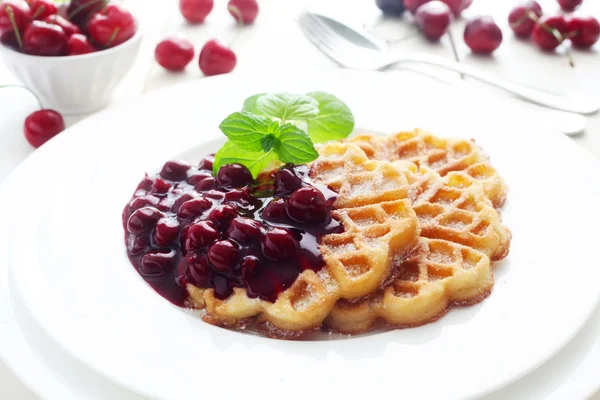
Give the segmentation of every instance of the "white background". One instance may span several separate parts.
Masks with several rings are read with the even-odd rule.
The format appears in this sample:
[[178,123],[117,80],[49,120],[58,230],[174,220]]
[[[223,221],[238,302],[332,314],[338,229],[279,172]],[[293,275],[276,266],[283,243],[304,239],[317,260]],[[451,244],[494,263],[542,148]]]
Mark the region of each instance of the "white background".
[[[190,64],[184,73],[170,75],[153,61],[154,45],[166,35],[182,33],[192,40],[198,50],[206,40],[217,37],[231,44],[238,57],[237,69],[248,71],[279,67],[330,66],[335,65],[315,49],[305,40],[294,21],[294,17],[308,4],[338,8],[339,14],[374,27],[377,34],[390,40],[399,51],[425,51],[453,59],[454,55],[449,39],[445,37],[440,44],[430,44],[417,33],[409,20],[378,22],[379,13],[370,0],[337,1],[259,0],[261,10],[255,24],[238,31],[233,20],[225,10],[227,1],[215,0],[215,8],[204,25],[191,26],[184,23],[177,10],[177,0],[131,0],[124,2],[131,7],[142,23],[145,37],[137,64],[117,90],[112,106],[117,106],[149,91],[183,81],[201,79],[202,75],[197,66],[197,60]],[[562,50],[554,54],[541,53],[532,43],[516,40],[508,28],[506,18],[515,0],[474,0],[474,5],[464,13],[465,18],[455,22],[451,29],[457,48],[459,62],[475,66],[492,74],[557,93],[574,95],[582,93],[595,97],[600,103],[600,45],[590,52],[575,51],[575,69],[569,66]],[[21,126],[26,116],[35,110],[36,102],[28,93],[19,89],[1,89],[0,94],[0,182],[33,150],[24,139]],[[478,14],[492,14],[504,31],[504,42],[493,57],[472,56],[462,40],[465,19]],[[14,378],[0,363],[0,399],[31,400],[36,398]],[[600,114],[588,118],[588,127],[585,134],[572,139],[596,156],[600,158]],[[495,91],[477,83],[466,82],[456,74],[423,67],[412,67],[449,82],[478,90]],[[600,17],[600,2],[596,0],[585,0],[581,12]],[[0,62],[0,85],[18,82]],[[548,15],[559,12],[555,0],[539,1]],[[552,115],[537,107],[526,105],[531,111],[551,120]],[[70,126],[86,116],[67,118]]]

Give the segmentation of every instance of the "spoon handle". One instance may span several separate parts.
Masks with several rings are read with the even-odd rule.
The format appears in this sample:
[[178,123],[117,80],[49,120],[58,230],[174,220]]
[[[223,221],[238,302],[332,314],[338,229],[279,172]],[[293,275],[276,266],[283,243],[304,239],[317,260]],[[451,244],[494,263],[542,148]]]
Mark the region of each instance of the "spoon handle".
[[553,95],[536,89],[502,79],[480,71],[475,68],[456,62],[433,56],[425,55],[417,55],[408,57],[404,56],[394,57],[385,68],[391,67],[392,65],[411,62],[422,63],[436,66],[457,72],[506,91],[523,99],[536,104],[559,110],[586,115],[597,113],[600,109],[600,104],[594,99],[584,96],[570,97]]

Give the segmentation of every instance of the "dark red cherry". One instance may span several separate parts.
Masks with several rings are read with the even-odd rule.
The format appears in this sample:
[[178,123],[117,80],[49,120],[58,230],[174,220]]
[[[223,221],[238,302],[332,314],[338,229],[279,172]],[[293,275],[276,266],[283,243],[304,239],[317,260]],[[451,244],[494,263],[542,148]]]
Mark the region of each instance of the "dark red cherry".
[[208,258],[211,263],[217,270],[225,272],[230,271],[239,260],[240,252],[237,244],[236,244],[230,240],[222,240],[214,243],[208,250]]
[[470,20],[465,27],[464,36],[465,43],[466,43],[473,53],[482,54],[491,54],[499,47],[503,39],[502,31],[490,16],[481,16]]
[[174,249],[169,251],[163,251],[165,252],[157,251],[149,252],[142,257],[141,264],[140,272],[145,275],[160,275],[173,268],[175,264],[176,258],[176,253]]
[[288,201],[287,213],[289,217],[295,221],[303,223],[321,223],[325,221],[327,217],[327,203],[323,194],[315,188],[310,186],[296,190],[290,197]]
[[207,220],[212,221],[222,227],[226,225],[237,216],[237,212],[233,206],[229,205],[220,205],[211,210],[207,217]]
[[32,0],[30,3],[32,19],[43,20],[49,16],[57,13],[58,9],[52,1],[48,0]]
[[75,34],[81,34],[81,31],[79,27],[61,16],[57,14],[53,14],[44,19],[44,22],[57,25],[62,28],[65,33],[69,37]]
[[548,17],[546,16],[539,19],[534,28],[532,34],[532,38],[535,44],[544,51],[552,51],[564,41],[564,36],[568,31],[568,26],[564,16],[554,16]]
[[213,204],[205,198],[201,197],[199,198],[195,198],[184,202],[181,206],[178,211],[178,217],[182,219],[186,219],[196,217],[201,215],[205,211],[209,209]]
[[241,207],[247,207],[251,205],[252,199],[252,195],[247,187],[242,189],[234,189],[229,191],[225,193],[225,201],[228,203],[233,203],[238,205]]
[[0,34],[0,43],[16,50],[20,49],[20,45],[16,35],[14,31],[8,31],[1,33]]
[[201,221],[190,226],[186,233],[185,248],[188,251],[192,251],[199,250],[208,246],[216,240],[220,239],[221,234],[215,224],[210,221]]
[[156,225],[159,220],[165,215],[157,209],[153,207],[144,207],[133,212],[129,219],[127,223],[127,231],[133,234],[138,234],[149,233]]
[[575,16],[568,19],[567,22],[569,35],[571,33],[570,40],[574,46],[583,49],[587,49],[593,46],[600,38],[600,24],[596,18],[590,16],[588,17]]
[[179,0],[179,4],[180,12],[188,22],[195,23],[202,23],[213,8],[214,4],[214,0]]
[[240,265],[243,279],[247,279],[257,275],[258,271],[259,263],[259,259],[255,256],[250,255],[242,258]]
[[197,198],[199,195],[195,192],[189,192],[191,193],[186,193],[179,196],[173,203],[172,208],[171,206],[171,211],[175,213],[178,213],[184,203],[190,200]]
[[39,56],[63,56],[67,54],[68,48],[67,42],[68,40],[67,36],[63,29],[57,25],[35,20],[27,27],[23,36],[23,48],[26,53]]
[[286,204],[284,199],[279,198],[271,201],[265,208],[262,213],[262,219],[272,222],[281,222],[286,220],[287,218],[286,208]]
[[171,184],[167,182],[160,178],[156,178],[151,189],[152,193],[159,194],[164,194],[168,192],[171,188]]
[[192,43],[187,39],[179,37],[169,37],[159,43],[155,49],[155,58],[162,67],[170,71],[181,71],[194,59],[194,48]]
[[201,170],[195,172],[187,179],[187,183],[194,186],[198,184],[204,180],[208,178],[212,178],[212,174],[210,172]]
[[207,177],[197,184],[195,186],[195,190],[199,191],[199,192],[212,190],[216,185],[216,179],[213,177]]
[[274,228],[265,235],[263,237],[261,243],[261,249],[264,256],[272,260],[277,261],[294,257],[299,245],[297,241],[288,230],[281,228]]
[[543,13],[540,5],[535,0],[526,0],[517,5],[510,13],[508,19],[509,25],[517,36],[523,38],[529,37],[535,25],[535,20],[541,17]]
[[228,164],[221,167],[218,172],[216,177],[217,179],[217,183],[222,187],[233,188],[237,188],[245,186],[252,182],[252,176],[248,168],[240,164]]
[[105,4],[105,0],[71,0],[67,9],[67,15],[69,20],[73,22],[77,25],[81,27],[85,26],[89,21],[94,14],[102,10]]
[[109,4],[99,12],[93,15],[87,26],[91,38],[99,45],[105,48],[114,47],[123,43],[133,37],[137,29],[135,20],[132,14],[122,6],[118,4]]
[[158,204],[159,200],[158,198],[152,195],[146,195],[133,199],[130,203],[130,207],[132,211],[138,210],[139,209],[143,207],[146,207],[151,206],[149,207],[155,206]]
[[89,54],[98,51],[91,43],[85,35],[81,34],[74,34],[69,37],[68,42],[68,55],[72,56],[77,55]]
[[248,218],[241,217],[237,217],[232,220],[229,228],[227,232],[228,237],[242,243],[248,242],[260,236],[261,232],[261,225],[258,221]]
[[47,109],[43,109],[34,112],[27,117],[24,124],[24,133],[27,140],[33,147],[38,148],[65,129],[65,123],[61,114],[53,110]]
[[206,43],[201,50],[199,58],[199,65],[202,72],[207,76],[229,73],[235,68],[237,62],[237,58],[234,52],[215,39],[213,39]]
[[198,168],[201,170],[206,170],[212,173],[214,161],[214,155],[209,155],[202,159],[199,164]]
[[285,196],[289,195],[296,190],[302,186],[302,179],[298,177],[292,168],[286,166],[279,169],[276,174],[276,179],[274,195],[277,196]]
[[237,21],[241,20],[244,24],[248,24],[252,23],[255,19],[258,13],[259,9],[258,4],[256,0],[230,0],[228,4],[228,9],[230,13]]
[[225,193],[221,191],[217,190],[209,190],[203,193],[204,197],[218,202],[222,202],[225,198]]
[[14,29],[11,16],[11,14],[14,18],[15,23],[20,34],[22,35],[28,25],[31,21],[31,10],[29,6],[25,1],[19,0],[8,0],[0,3],[0,34],[4,34],[12,31],[14,35]]
[[208,279],[210,271],[210,267],[207,256],[205,253],[199,254],[195,253],[187,257],[189,275],[192,279],[194,283],[202,287],[208,286]]
[[182,181],[187,179],[187,175],[189,170],[191,169],[191,165],[183,161],[168,161],[163,167],[160,173],[161,177],[168,180],[175,181]]
[[146,235],[141,236],[131,235],[130,234],[128,244],[128,250],[131,255],[138,255],[146,252],[150,249],[151,245],[150,237]]
[[166,246],[171,244],[175,242],[179,234],[180,229],[180,225],[176,218],[163,218],[157,223],[154,233],[154,239],[158,246]]

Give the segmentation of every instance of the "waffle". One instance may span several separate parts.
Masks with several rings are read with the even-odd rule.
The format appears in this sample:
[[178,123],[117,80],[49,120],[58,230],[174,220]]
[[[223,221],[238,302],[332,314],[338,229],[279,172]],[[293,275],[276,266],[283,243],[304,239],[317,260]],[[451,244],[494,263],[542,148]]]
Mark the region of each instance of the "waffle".
[[490,164],[488,158],[475,143],[473,140],[439,138],[429,133],[417,129],[411,132],[401,132],[388,136],[377,136],[370,134],[364,134],[348,139],[361,147],[370,158],[389,160],[405,160],[413,162],[419,165],[430,167],[443,176],[453,171],[463,171],[483,184],[486,196],[490,199],[496,208],[501,207],[505,201],[508,188],[504,181]]
[[358,146],[348,143],[331,143],[320,148],[320,158],[311,166],[311,175],[317,183],[327,184],[339,194],[334,206],[333,216],[343,224],[345,229],[344,233],[327,235],[322,238],[320,249],[326,266],[317,272],[306,270],[300,274],[292,286],[281,293],[274,303],[256,298],[249,298],[244,288],[235,288],[232,295],[223,300],[216,298],[212,289],[201,289],[188,284],[191,306],[206,309],[205,320],[221,326],[243,328],[250,322],[255,321],[257,328],[268,336],[282,338],[296,338],[307,332],[318,328],[339,299],[355,301],[371,294],[385,285],[394,273],[392,260],[404,260],[418,246],[419,226],[417,217],[408,198],[411,193],[406,173],[387,161],[370,160]]
[[419,219],[421,228],[420,251],[407,261],[395,260],[400,266],[396,278],[385,288],[376,292],[373,296],[360,302],[339,301],[324,323],[331,329],[345,333],[357,333],[370,330],[378,318],[395,327],[406,327],[420,325],[439,318],[452,305],[464,305],[478,302],[488,295],[493,285],[493,273],[491,261],[503,259],[509,251],[511,233],[501,222],[498,213],[485,195],[481,182],[464,172],[450,172],[443,178],[429,168],[404,161],[398,161],[393,164],[405,172],[411,186],[409,195]]

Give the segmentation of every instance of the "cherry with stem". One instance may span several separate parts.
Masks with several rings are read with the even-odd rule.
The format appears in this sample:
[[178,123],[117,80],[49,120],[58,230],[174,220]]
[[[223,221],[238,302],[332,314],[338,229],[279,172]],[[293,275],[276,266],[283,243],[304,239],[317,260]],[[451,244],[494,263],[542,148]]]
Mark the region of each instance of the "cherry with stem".
[[[14,13],[14,12],[11,7],[6,7],[6,11],[8,15],[12,25],[15,35],[16,39],[20,49],[23,49],[23,43],[20,31],[19,31]],[[1,85],[0,88],[2,87]]]

